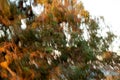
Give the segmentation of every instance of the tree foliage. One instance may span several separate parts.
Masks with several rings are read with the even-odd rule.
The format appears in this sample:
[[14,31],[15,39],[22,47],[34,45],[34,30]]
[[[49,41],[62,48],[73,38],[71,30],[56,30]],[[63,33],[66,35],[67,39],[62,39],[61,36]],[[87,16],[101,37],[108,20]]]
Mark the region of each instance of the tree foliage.
[[[87,64],[90,61],[95,59],[96,54],[106,51],[107,51],[114,38],[115,37],[113,33],[109,32],[108,32],[106,37],[103,37],[103,33],[99,35],[98,30],[99,32],[100,28],[99,24],[96,19],[91,18],[91,16],[88,11],[84,9],[82,2],[77,3],[77,0],[34,0],[34,2],[30,5],[25,6],[27,7],[23,7],[23,3],[28,0],[18,0],[18,4],[12,3],[10,1],[6,0],[0,0],[0,21],[1,25],[0,27],[3,34],[5,34],[0,37],[0,67],[1,65],[0,72],[0,78],[5,79],[12,80],[17,78],[20,80],[54,80],[52,79],[59,80],[78,80],[83,79],[87,80],[90,76],[92,71],[96,73],[98,72],[91,69],[91,65]],[[35,16],[33,11],[32,10],[32,6],[36,6],[39,4],[44,5],[44,9],[42,13],[38,16]],[[23,30],[20,28],[21,24],[21,19],[26,19],[26,21],[27,29]],[[88,35],[88,40],[85,39],[84,34],[85,33],[89,34]],[[82,29],[81,25],[85,25],[84,28],[86,28],[87,32],[86,32]],[[92,76],[98,79],[103,75],[99,74],[98,76]]]

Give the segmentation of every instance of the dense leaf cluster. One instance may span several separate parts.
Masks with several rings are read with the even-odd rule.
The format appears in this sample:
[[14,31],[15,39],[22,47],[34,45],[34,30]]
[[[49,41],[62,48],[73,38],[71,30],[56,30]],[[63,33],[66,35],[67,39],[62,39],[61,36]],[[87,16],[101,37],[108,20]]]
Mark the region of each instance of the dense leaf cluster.
[[[23,3],[26,3],[27,0],[18,0],[18,4],[9,2],[6,2],[9,0],[0,0],[0,28],[3,33],[0,38],[0,66],[1,64],[0,71],[0,78],[4,80],[17,80],[15,79],[22,80],[85,80],[83,79],[88,80],[90,79],[88,78],[99,79],[104,76],[99,71],[95,70],[91,67],[93,65],[91,64],[86,64],[90,61],[97,59],[95,58],[96,54],[97,54],[108,50],[109,46],[112,42],[114,38],[114,34],[110,33],[109,31],[107,37],[104,38],[103,35],[98,36],[98,30],[101,28],[96,20],[91,18],[89,12],[85,10],[83,5],[80,1],[78,4],[76,0],[34,0],[33,4],[30,1],[30,5],[26,5],[26,7],[23,7]],[[32,10],[32,6],[36,7],[38,3],[42,5],[43,3],[44,5],[44,11],[38,16],[36,16]],[[21,24],[21,19],[26,19],[26,23],[27,27],[24,31],[20,28]],[[84,37],[85,30],[81,28],[82,24],[87,30],[88,38],[90,39],[86,40]],[[96,75],[92,75],[92,73],[94,74]]]

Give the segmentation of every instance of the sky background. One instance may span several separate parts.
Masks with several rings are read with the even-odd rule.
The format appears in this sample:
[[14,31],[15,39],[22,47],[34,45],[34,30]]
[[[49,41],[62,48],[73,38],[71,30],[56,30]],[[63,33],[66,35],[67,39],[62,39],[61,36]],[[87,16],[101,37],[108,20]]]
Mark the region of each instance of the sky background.
[[78,1],[82,1],[85,8],[85,9],[89,11],[91,15],[96,16],[103,16],[105,20],[105,23],[110,26],[111,29],[114,33],[115,34],[119,37],[113,42],[112,50],[115,51],[120,52],[119,46],[120,44],[120,19],[119,21],[120,17],[120,0],[80,0]]

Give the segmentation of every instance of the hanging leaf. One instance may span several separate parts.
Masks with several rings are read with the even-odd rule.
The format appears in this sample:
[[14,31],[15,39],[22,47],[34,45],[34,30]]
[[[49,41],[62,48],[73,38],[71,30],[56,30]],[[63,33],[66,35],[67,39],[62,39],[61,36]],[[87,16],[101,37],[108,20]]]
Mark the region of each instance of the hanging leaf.
[[1,62],[0,65],[1,67],[7,69],[8,65],[8,62],[6,60],[5,62]]
[[12,53],[7,54],[9,53],[7,53],[5,56],[6,62],[7,60],[8,65],[11,63],[13,58],[12,57]]

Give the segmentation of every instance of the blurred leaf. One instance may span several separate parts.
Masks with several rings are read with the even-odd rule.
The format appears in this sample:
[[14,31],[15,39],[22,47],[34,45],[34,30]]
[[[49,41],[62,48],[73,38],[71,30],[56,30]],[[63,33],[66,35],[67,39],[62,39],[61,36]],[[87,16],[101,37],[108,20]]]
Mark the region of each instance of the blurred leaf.
[[51,53],[53,50],[54,49],[50,47],[46,47],[45,50],[46,53]]
[[7,69],[9,64],[8,63],[6,60],[5,62],[1,62],[0,65],[1,67]]
[[[4,14],[5,16],[10,17],[11,15],[10,8],[10,4],[9,6],[8,0],[2,0],[4,1],[0,0],[0,10],[3,16]],[[4,4],[3,5],[3,3],[4,3]]]

